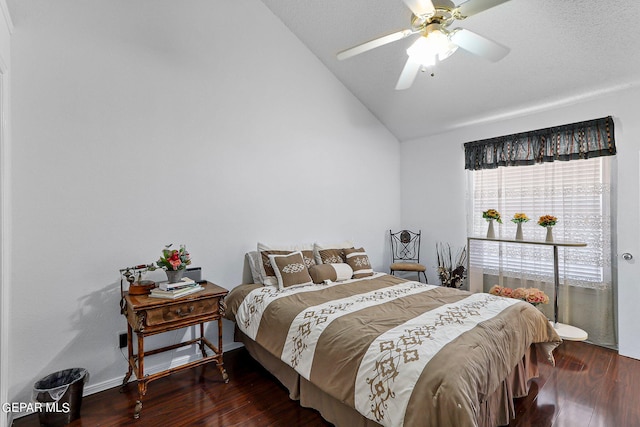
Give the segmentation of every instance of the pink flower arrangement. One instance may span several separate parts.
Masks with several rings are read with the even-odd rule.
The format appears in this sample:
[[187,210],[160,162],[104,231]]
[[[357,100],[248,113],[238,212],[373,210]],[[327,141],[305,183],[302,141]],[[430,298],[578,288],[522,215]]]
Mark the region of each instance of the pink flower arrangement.
[[503,287],[495,284],[490,290],[489,293],[493,295],[512,298],[522,300],[536,306],[539,304],[547,304],[549,301],[549,297],[542,291],[536,288],[520,288],[512,289],[507,287]]
[[490,290],[489,293],[493,295],[507,297],[511,297],[513,293],[513,289],[506,287],[502,287],[498,285],[494,285]]
[[170,271],[180,270],[184,270],[187,266],[191,264],[191,260],[190,255],[187,251],[185,245],[180,245],[179,249],[170,249],[173,244],[170,244],[165,246],[162,252],[162,255],[156,263],[162,269]]

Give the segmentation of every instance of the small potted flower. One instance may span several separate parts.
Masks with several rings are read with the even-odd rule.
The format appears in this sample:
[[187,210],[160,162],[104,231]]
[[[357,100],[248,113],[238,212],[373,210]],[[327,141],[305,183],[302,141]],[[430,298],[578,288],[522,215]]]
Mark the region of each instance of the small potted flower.
[[523,240],[522,223],[527,222],[530,220],[525,213],[515,213],[511,221],[517,224],[516,239],[517,240]]
[[187,266],[191,264],[191,260],[190,255],[187,251],[185,245],[180,245],[179,249],[171,249],[172,244],[170,244],[165,246],[162,252],[162,255],[156,263],[158,267],[164,269],[167,275],[169,283],[174,283],[181,280]]
[[489,224],[487,234],[487,238],[495,238],[495,234],[493,226],[493,220],[497,221],[498,223],[502,223],[500,214],[497,210],[493,209],[488,209],[487,211],[483,211],[482,217],[487,220]]
[[546,227],[547,231],[546,238],[545,240],[548,242],[553,242],[552,227],[556,225],[558,220],[555,216],[549,215],[545,215],[540,217],[537,224],[543,227]]

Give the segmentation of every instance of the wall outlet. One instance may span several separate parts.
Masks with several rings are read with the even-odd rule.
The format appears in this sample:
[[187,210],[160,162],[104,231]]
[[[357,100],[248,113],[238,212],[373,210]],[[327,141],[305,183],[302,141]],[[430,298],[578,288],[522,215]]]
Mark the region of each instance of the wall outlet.
[[119,348],[123,348],[127,347],[127,333],[120,333],[119,336]]

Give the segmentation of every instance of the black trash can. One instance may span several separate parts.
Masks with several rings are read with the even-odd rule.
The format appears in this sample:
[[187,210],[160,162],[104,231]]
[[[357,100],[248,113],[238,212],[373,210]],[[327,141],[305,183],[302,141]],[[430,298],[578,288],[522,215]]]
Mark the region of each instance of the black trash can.
[[53,373],[41,379],[34,384],[33,396],[39,416],[41,426],[53,427],[66,425],[80,416],[84,384],[88,379],[88,373],[86,369],[82,368],[72,368]]

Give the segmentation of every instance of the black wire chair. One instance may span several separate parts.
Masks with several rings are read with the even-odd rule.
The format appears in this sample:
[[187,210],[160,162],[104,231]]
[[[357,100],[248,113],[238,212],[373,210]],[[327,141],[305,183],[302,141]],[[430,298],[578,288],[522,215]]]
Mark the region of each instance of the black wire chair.
[[421,231],[415,232],[404,230],[394,233],[389,229],[391,239],[392,263],[390,266],[390,273],[394,276],[396,271],[409,272],[415,272],[418,276],[418,281],[420,281],[420,273],[425,277],[425,283],[428,283],[426,272],[426,267],[420,263],[420,253]]

